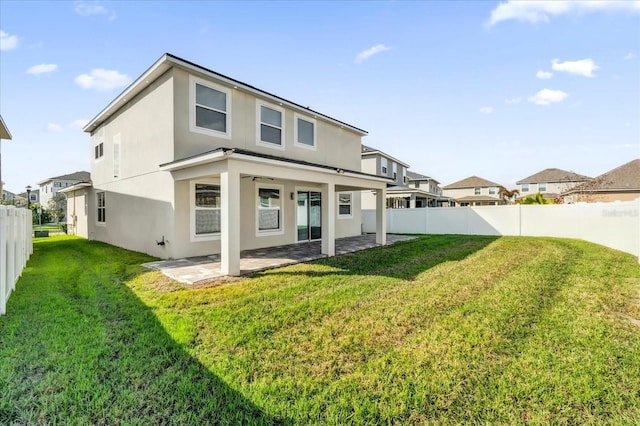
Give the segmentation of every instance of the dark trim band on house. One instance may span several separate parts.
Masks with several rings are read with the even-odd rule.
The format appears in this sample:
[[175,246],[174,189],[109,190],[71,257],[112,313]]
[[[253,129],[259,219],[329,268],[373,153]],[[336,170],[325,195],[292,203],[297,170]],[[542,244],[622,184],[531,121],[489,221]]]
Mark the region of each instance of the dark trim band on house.
[[228,156],[235,154],[242,155],[293,164],[326,170],[331,170],[340,173],[345,173],[352,174],[369,178],[373,178],[380,181],[391,182],[393,178],[382,177],[377,175],[324,165],[272,155],[259,153],[247,150],[222,147],[209,151],[158,165],[161,168],[171,168],[171,166],[187,161],[196,159],[218,153]]

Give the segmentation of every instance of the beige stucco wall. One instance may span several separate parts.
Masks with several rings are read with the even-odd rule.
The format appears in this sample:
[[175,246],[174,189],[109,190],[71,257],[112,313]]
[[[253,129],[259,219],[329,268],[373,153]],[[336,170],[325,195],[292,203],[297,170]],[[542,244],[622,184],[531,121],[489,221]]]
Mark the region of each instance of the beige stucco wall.
[[[91,146],[91,175],[94,187],[88,203],[91,207],[88,237],[126,248],[151,254],[160,257],[170,257],[170,246],[162,247],[155,243],[163,237],[170,240],[174,237],[173,217],[174,199],[174,184],[170,173],[159,171],[159,165],[173,160],[173,78],[170,70],[130,101],[113,117],[103,124],[104,157],[95,161],[93,154],[93,142]],[[106,191],[106,225],[96,223],[96,192]],[[114,165],[113,144],[118,138],[120,142],[120,171],[118,177],[114,177]]]
[[284,108],[284,150],[258,144],[256,138],[258,117],[257,116],[256,95],[247,93],[216,81],[207,80],[202,74],[195,76],[229,89],[231,94],[231,139],[193,132],[189,131],[190,110],[191,106],[189,97],[190,83],[189,73],[181,69],[174,69],[175,95],[174,101],[175,111],[175,159],[180,159],[199,154],[221,147],[242,149],[254,152],[358,171],[360,170],[360,135],[324,121],[320,117],[295,111],[304,118],[316,120],[316,150],[294,145],[294,111],[265,99],[260,100],[275,107]]
[[588,203],[602,202],[631,201],[640,198],[640,191],[627,191],[623,192],[618,192],[596,193],[573,194],[564,197],[564,203],[590,202]]
[[529,192],[522,192],[522,184],[519,184],[518,187],[521,196],[525,196],[535,194],[538,192],[544,193],[548,193],[559,194],[568,190],[583,182],[550,182],[552,183],[547,183],[547,187],[546,191],[539,191],[539,183],[529,183]]
[[89,234],[88,225],[88,201],[91,191],[90,189],[82,189],[75,191],[66,193],[67,199],[67,216],[66,220],[67,224],[67,234],[88,238]]

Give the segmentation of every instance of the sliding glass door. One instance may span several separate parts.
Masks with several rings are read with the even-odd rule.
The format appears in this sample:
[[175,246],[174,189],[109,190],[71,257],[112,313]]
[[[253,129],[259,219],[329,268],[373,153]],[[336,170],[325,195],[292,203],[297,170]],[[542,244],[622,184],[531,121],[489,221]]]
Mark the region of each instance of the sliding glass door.
[[297,191],[297,228],[298,234],[297,241],[303,241],[316,240],[321,239],[321,192]]

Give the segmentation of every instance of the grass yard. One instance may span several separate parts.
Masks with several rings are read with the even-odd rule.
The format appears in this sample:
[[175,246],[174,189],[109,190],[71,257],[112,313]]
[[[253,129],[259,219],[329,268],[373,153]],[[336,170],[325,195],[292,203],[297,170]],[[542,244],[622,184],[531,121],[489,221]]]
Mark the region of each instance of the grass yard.
[[423,236],[416,241],[269,271],[221,285],[184,286],[137,265],[151,258],[99,243],[64,236],[35,240],[34,253],[8,305],[8,315],[0,318],[0,424],[428,424],[490,423],[513,424],[640,424],[640,266],[634,256],[582,241],[545,238],[502,238],[467,236]]

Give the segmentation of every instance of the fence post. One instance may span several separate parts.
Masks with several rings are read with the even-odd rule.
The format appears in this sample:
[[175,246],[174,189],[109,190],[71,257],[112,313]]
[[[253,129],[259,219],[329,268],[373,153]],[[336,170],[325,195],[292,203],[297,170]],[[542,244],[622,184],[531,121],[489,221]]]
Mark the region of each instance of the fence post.
[[8,296],[7,293],[7,275],[8,277],[7,265],[7,210],[5,206],[0,206],[0,315],[4,315],[6,312],[6,305]]

